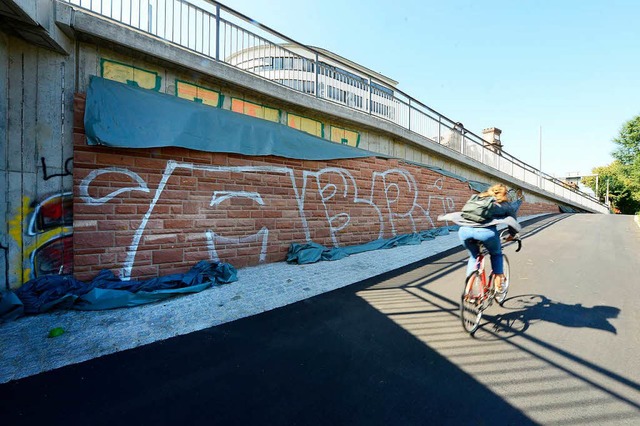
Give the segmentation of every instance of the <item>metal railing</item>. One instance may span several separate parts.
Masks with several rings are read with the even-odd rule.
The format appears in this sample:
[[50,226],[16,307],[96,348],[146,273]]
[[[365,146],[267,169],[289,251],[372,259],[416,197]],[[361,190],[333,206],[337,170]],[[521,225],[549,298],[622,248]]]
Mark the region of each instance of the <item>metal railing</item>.
[[383,76],[358,67],[327,52],[301,44],[219,3],[209,0],[57,0],[79,7],[197,53],[244,70],[295,90],[366,113],[391,122],[473,159],[487,166],[590,210],[607,214],[607,206],[589,195],[569,187],[563,182],[521,161],[503,150],[498,153],[487,147],[483,138],[459,126],[459,124],[404,93],[385,81]]

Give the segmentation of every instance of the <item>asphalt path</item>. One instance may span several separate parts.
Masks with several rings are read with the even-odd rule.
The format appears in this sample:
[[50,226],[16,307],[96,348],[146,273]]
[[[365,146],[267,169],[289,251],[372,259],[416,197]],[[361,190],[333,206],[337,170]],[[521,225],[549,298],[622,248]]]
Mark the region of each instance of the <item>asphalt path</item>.
[[0,416],[3,424],[133,424],[298,425],[553,424],[640,424],[640,300],[637,289],[640,279],[640,230],[629,216],[557,215],[526,224],[523,250],[516,254],[512,245],[505,249],[512,268],[509,296],[503,307],[493,305],[486,313],[483,324],[473,337],[463,331],[458,316],[458,302],[464,278],[465,252],[452,251],[391,273],[255,316],[0,385]]

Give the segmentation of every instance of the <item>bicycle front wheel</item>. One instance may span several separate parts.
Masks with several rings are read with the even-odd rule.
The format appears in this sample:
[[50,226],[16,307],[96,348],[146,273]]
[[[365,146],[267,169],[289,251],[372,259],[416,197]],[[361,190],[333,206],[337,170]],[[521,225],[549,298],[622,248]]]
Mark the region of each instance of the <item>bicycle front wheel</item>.
[[509,288],[510,280],[510,267],[508,259],[506,255],[503,255],[503,266],[504,274],[506,279],[502,284],[503,292],[497,292],[494,286],[495,295],[495,299],[501,307],[502,306],[507,297],[507,293]]
[[460,316],[463,327],[469,334],[473,334],[479,327],[482,316],[482,304],[480,298],[482,294],[482,285],[480,273],[475,270],[466,280],[460,303]]

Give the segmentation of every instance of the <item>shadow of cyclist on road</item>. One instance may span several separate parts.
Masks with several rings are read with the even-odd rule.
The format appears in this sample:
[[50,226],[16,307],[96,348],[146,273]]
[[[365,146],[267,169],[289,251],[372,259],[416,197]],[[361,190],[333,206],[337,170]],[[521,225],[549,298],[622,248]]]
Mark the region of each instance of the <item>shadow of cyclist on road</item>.
[[533,322],[540,321],[550,322],[567,327],[590,328],[601,330],[617,334],[617,330],[609,320],[617,317],[620,312],[619,308],[601,305],[590,307],[586,307],[581,304],[572,305],[554,301],[542,295],[517,295],[506,300],[502,308],[508,311],[494,316],[488,316],[487,320],[493,324],[493,331],[504,337],[504,333],[516,334],[524,332]]

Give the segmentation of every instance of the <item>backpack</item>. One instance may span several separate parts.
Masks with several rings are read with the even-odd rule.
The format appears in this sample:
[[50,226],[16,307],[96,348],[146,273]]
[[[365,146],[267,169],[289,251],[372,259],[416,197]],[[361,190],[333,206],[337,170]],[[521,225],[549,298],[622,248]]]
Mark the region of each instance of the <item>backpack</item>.
[[483,223],[489,221],[492,217],[491,211],[495,198],[491,196],[481,197],[476,194],[469,199],[463,207],[461,215],[464,218],[479,223]]

